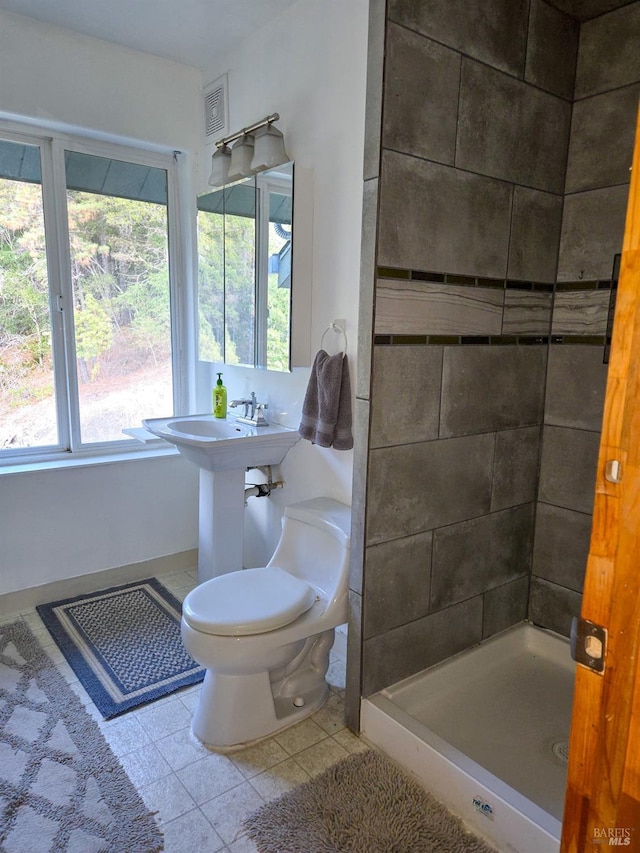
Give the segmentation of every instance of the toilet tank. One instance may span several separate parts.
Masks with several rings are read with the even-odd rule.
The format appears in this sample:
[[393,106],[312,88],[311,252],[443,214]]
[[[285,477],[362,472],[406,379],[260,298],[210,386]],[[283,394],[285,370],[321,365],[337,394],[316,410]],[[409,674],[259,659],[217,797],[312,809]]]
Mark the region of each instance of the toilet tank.
[[348,568],[350,544],[351,511],[349,507],[332,499],[320,497],[289,505],[284,511],[282,534],[273,556],[269,562],[269,566],[276,565],[312,585],[325,597],[329,599],[345,594],[348,587]]

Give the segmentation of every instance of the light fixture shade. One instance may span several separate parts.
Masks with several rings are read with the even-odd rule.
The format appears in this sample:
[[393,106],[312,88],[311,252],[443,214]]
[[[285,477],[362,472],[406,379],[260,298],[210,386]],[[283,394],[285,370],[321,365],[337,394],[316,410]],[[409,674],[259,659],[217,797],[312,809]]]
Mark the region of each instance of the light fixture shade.
[[209,185],[217,188],[223,186],[227,183],[231,160],[231,153],[226,145],[217,149],[212,156],[212,170],[209,179]]
[[251,164],[252,171],[259,172],[282,164],[288,162],[289,158],[285,149],[283,134],[271,123],[270,123],[255,132],[254,155]]
[[245,134],[233,143],[231,151],[231,159],[228,177],[228,181],[233,181],[250,176],[252,172],[251,164],[254,152],[254,138],[249,134]]

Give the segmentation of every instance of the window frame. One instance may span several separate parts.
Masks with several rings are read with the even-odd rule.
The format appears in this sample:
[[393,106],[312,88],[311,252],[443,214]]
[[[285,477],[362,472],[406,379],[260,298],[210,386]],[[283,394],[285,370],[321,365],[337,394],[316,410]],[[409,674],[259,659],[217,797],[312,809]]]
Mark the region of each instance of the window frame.
[[[187,165],[185,154],[179,151],[103,139],[0,120],[0,139],[38,147],[40,151],[42,195],[47,268],[49,283],[49,301],[59,443],[54,445],[0,450],[0,472],[18,465],[74,461],[88,463],[95,459],[158,454],[166,450],[166,443],[159,440],[144,440],[144,444],[135,438],[104,442],[83,443],[80,439],[80,412],[77,380],[70,244],[67,209],[67,193],[64,151],[72,151],[162,169],[167,173],[167,231],[173,394],[173,415],[187,414],[193,392],[193,358],[188,358],[193,346],[189,323],[193,300],[189,298],[188,288],[178,283],[190,281],[184,242],[184,193],[182,189]],[[128,424],[126,428],[143,428],[141,424]]]

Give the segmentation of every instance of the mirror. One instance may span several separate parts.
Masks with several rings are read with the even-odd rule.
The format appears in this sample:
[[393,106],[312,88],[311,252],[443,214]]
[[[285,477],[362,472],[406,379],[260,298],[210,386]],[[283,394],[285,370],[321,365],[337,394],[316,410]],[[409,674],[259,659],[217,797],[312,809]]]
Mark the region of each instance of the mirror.
[[277,371],[289,371],[291,367],[292,252],[293,246],[293,163],[287,163],[245,180],[197,197],[199,359],[204,361],[264,368]]

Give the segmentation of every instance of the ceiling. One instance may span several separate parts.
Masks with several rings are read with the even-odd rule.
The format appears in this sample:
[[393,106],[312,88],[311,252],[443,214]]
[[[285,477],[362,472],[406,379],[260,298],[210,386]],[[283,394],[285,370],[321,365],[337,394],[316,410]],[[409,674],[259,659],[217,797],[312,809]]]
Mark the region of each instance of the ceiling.
[[550,3],[558,9],[567,13],[581,22],[627,5],[636,0],[549,0]]
[[[0,8],[74,31],[189,65],[206,71],[210,67],[212,58],[262,27],[267,22],[285,11],[298,0],[0,0]],[[627,5],[635,0],[548,0],[552,5],[582,21]]]
[[210,66],[213,57],[249,35],[283,12],[298,0],[0,0],[0,8],[68,29],[205,70]]

